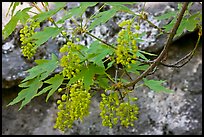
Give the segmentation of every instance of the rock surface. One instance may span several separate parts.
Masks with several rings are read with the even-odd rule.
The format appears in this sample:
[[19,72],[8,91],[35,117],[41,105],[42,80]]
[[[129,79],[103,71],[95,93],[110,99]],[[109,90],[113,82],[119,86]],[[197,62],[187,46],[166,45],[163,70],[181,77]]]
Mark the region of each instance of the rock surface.
[[[84,123],[76,122],[73,128],[64,133],[62,133],[57,130],[53,129],[55,121],[57,109],[56,106],[57,95],[49,99],[47,103],[45,101],[46,95],[35,98],[24,108],[20,111],[18,111],[20,104],[9,107],[5,107],[11,100],[17,96],[19,90],[16,86],[25,76],[24,70],[26,70],[34,65],[32,61],[30,63],[20,55],[20,49],[16,41],[17,38],[11,36],[10,40],[3,41],[2,46],[3,44],[2,50],[8,53],[2,53],[2,82],[4,88],[2,94],[2,135],[13,135],[11,134],[19,135],[59,135],[63,134],[70,135],[118,135],[128,134],[135,135],[167,135],[165,134],[184,135],[202,135],[202,50],[201,43],[191,61],[183,67],[178,69],[168,68],[163,66],[159,66],[159,70],[154,73],[156,74],[146,77],[149,78],[166,80],[166,86],[175,91],[174,94],[155,93],[147,88],[137,88],[134,93],[138,99],[137,103],[140,109],[139,119],[135,122],[135,126],[130,128],[125,128],[118,126],[111,129],[101,126],[101,119],[99,115],[100,111],[98,107],[99,106],[100,96],[98,95],[92,98],[92,102],[90,110],[90,115],[86,117]],[[169,50],[167,62],[173,63],[188,53],[195,46],[196,38],[189,36],[174,43]],[[54,44],[49,40],[42,49],[42,54],[36,56],[36,58],[50,58],[50,53],[53,52],[58,55],[57,51],[63,41],[57,39],[58,45]],[[114,20],[108,24],[104,25],[104,30],[100,33],[104,33],[113,29],[115,29],[106,26],[114,26],[109,24],[111,23],[115,24]],[[112,37],[106,36],[107,41],[114,41],[114,33]],[[96,31],[93,31],[94,34],[99,35],[96,27]],[[47,48],[46,44],[48,45],[52,44],[54,45]],[[13,87],[9,89],[4,89],[8,87]],[[152,8],[146,8],[150,10]],[[115,28],[117,31],[117,26]]]

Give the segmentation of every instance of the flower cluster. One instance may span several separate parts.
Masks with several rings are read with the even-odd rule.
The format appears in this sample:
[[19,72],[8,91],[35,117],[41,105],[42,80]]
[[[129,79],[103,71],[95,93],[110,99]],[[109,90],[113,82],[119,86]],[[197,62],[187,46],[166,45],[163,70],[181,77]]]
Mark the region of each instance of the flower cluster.
[[80,119],[82,122],[84,117],[85,116],[89,114],[89,109],[91,96],[89,92],[85,90],[83,85],[82,81],[78,81],[78,82],[69,87],[69,93],[63,94],[60,101],[59,99],[57,102],[59,111],[57,115],[58,115],[54,128],[57,128],[63,131],[67,128],[71,128],[74,122],[74,121]]
[[130,126],[134,126],[134,121],[138,119],[137,116],[138,112],[138,108],[136,104],[131,104],[130,101],[126,102],[123,101],[123,102],[119,100],[118,92],[114,92],[109,95],[101,94],[102,98],[102,100],[100,103],[100,107],[101,111],[100,115],[102,119],[102,125],[104,126],[108,126],[111,128],[115,125],[120,122],[121,125],[126,127]]
[[64,45],[63,46],[60,50],[61,53],[68,53],[64,55],[63,55],[61,59],[60,65],[63,67],[63,72],[62,70],[64,77],[67,77],[69,79],[73,77],[80,71],[79,69],[81,66],[80,62],[81,62],[80,58],[77,52],[79,49],[79,45],[73,43],[69,41],[70,42],[68,42]]
[[36,33],[35,30],[35,29],[40,27],[40,22],[35,21],[33,20],[29,20],[28,23],[30,24],[25,25],[20,31],[20,39],[22,46],[21,45],[22,53],[23,55],[29,59],[34,56],[34,55],[36,52],[36,44],[32,41],[31,40],[32,35]]
[[[122,27],[122,28],[118,35],[117,41],[118,45],[116,50],[115,51],[117,57],[116,59],[116,63],[118,64],[122,63],[121,64],[130,68],[130,63],[136,63],[135,60],[137,57],[136,53],[138,50],[138,46],[136,44],[136,38],[138,37],[138,33],[134,33],[131,31],[131,27],[133,23],[133,20],[125,20],[120,23],[119,26]],[[136,24],[135,29],[139,30],[138,25],[137,26]]]

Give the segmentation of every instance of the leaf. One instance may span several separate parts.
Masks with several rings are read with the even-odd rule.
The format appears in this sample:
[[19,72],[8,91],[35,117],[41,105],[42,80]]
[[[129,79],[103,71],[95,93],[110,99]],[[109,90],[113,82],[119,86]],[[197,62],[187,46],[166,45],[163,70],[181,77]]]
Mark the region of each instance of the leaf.
[[93,29],[95,27],[101,24],[105,23],[109,20],[115,15],[117,11],[114,9],[110,9],[110,10],[102,12],[100,12],[97,16],[93,17],[96,18],[90,25],[88,28],[89,31]]
[[[39,60],[35,60],[35,61],[38,65],[26,71],[29,72],[29,76],[26,77],[22,82],[22,83],[26,81],[30,80],[38,76],[40,76],[40,80],[42,80],[49,76],[49,74],[55,70],[57,68],[58,64],[58,60],[56,56],[57,55],[52,54],[52,59],[50,60],[43,60],[45,59]],[[21,85],[22,87],[22,84]]]
[[144,51],[140,50],[137,50],[140,52],[147,55],[154,56],[158,56],[158,55]]
[[141,64],[141,63],[137,61],[136,64],[131,63],[131,65],[130,63],[131,68],[126,68],[127,72],[131,72],[136,74],[139,75],[139,72],[137,71],[142,71],[147,69],[149,66],[148,64]]
[[33,7],[28,7],[21,11],[19,10],[11,19],[5,26],[2,32],[2,34],[5,40],[13,31],[14,31],[19,20],[21,20],[22,23],[25,23],[29,17],[30,16],[26,13]]
[[52,37],[53,38],[57,36],[63,29],[63,28],[48,27],[44,28],[44,30],[36,33],[32,35],[31,39],[35,39],[36,40],[35,42],[37,46],[35,47],[37,47],[44,43],[50,38]]
[[64,8],[66,6],[66,2],[56,2],[55,5],[55,9],[43,12],[34,16],[33,17],[34,21],[36,19],[40,22],[44,21],[44,20],[49,18],[53,16],[55,14],[60,10]]
[[158,20],[161,20],[168,19],[172,17],[175,17],[175,14],[176,16],[178,11],[171,11],[164,14],[159,15],[161,16],[154,17]]
[[161,85],[164,81],[165,82],[166,81],[158,80],[160,81],[154,80],[148,80],[145,78],[143,78],[144,84],[145,85],[151,89],[156,92],[161,92],[162,91],[166,93],[173,93],[173,91],[169,89],[168,89]]
[[97,4],[99,2],[82,2],[81,1],[80,6],[76,7],[73,8],[68,11],[62,18],[62,19],[59,20],[58,19],[57,24],[61,24],[65,22],[64,21],[74,16],[77,17],[78,17],[82,16],[84,12],[85,12],[87,8],[93,6]]
[[51,85],[46,87],[40,91],[39,90],[38,94],[35,95],[35,97],[47,92],[48,90],[49,92],[47,96],[46,101],[47,102],[50,96],[59,88],[62,83],[64,79],[63,75],[59,74],[56,74],[55,76],[43,82],[46,83],[51,84]]
[[97,78],[97,79],[99,86],[103,88],[103,89],[107,89],[109,87],[109,83],[107,82],[109,82],[108,78],[104,75],[99,75]]
[[140,57],[146,61],[150,60],[148,59],[141,53],[140,53],[139,49],[136,53],[136,56],[139,57]]
[[176,18],[174,18],[170,23],[162,27],[166,29],[165,30],[166,32],[170,31],[173,27],[176,21]]
[[75,77],[71,78],[68,84],[69,85],[70,85],[76,82],[77,80],[82,79],[83,79],[84,85],[86,90],[88,90],[93,83],[93,78],[95,74],[103,74],[105,73],[105,69],[96,65],[92,64],[91,64],[86,67],[84,67],[80,70],[82,71],[78,73]]
[[107,4],[112,6],[112,8],[118,11],[126,12],[132,14],[136,14],[134,12],[130,10],[127,6],[124,6],[124,4],[134,4],[137,2],[107,2]]
[[[99,43],[99,41],[96,41],[92,42],[90,46],[87,50],[86,53],[87,53],[86,57],[87,56],[86,58],[90,61],[91,61],[99,66],[104,68],[104,64],[102,60],[108,55],[109,55],[113,54],[114,50],[103,44]],[[102,51],[104,52],[101,52]]]
[[22,101],[21,105],[19,109],[20,111],[22,108],[22,107],[29,103],[34,96],[37,92],[38,89],[42,87],[41,86],[44,84],[40,81],[39,77],[36,78],[31,80],[27,83],[29,85],[27,85],[28,87],[26,88],[21,90],[16,98],[11,102],[6,106],[8,106],[13,105],[21,101]]

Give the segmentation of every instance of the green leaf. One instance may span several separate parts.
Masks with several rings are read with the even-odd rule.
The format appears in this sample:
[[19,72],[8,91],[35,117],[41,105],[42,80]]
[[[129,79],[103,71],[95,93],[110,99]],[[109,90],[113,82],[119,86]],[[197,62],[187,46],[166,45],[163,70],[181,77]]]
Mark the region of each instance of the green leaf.
[[99,75],[97,78],[97,79],[99,86],[103,88],[104,89],[106,89],[110,86],[108,82],[109,82],[108,78],[104,75]]
[[137,3],[135,2],[107,2],[107,4],[112,6],[112,8],[118,11],[125,12],[132,14],[136,14],[134,12],[130,10],[127,6],[124,6],[124,4],[130,4],[128,5],[133,4]]
[[[86,58],[90,61],[98,65],[99,66],[104,68],[104,66],[103,59],[108,55],[109,55],[113,54],[114,50],[105,45],[101,43],[98,42],[100,41],[95,41],[93,42],[92,42],[90,46],[87,50],[86,53],[87,53]],[[102,51],[104,52],[101,52]]]
[[43,12],[34,16],[33,17],[34,21],[36,19],[40,22],[44,21],[44,20],[49,18],[53,16],[55,14],[60,10],[64,8],[66,6],[66,2],[56,2],[55,5],[55,9]]
[[158,56],[158,55],[144,51],[140,50],[138,50],[139,52],[147,55],[154,56]]
[[77,80],[82,79],[84,83],[85,89],[88,90],[93,83],[93,78],[95,75],[96,74],[104,74],[105,72],[104,68],[93,64],[91,64],[86,67],[84,67],[80,70],[82,71],[78,73],[75,77],[71,78],[68,84],[70,85],[76,82]]
[[166,32],[170,31],[173,27],[176,21],[176,18],[174,18],[170,23],[162,27],[166,29],[165,30]]
[[62,18],[63,19],[58,20],[57,23],[57,24],[61,24],[65,22],[64,21],[74,16],[77,18],[78,17],[82,16],[84,12],[85,12],[87,8],[93,6],[97,4],[99,2],[82,2],[81,1],[80,6],[76,7],[73,8],[68,11],[67,12]]
[[166,81],[158,80],[160,81],[154,80],[148,80],[145,78],[143,78],[144,84],[145,85],[151,89],[156,92],[162,92],[162,91],[166,93],[173,93],[173,91],[169,89],[168,89],[161,85],[164,81],[165,82]]
[[131,68],[126,68],[127,72],[131,72],[136,74],[139,75],[139,72],[137,71],[142,71],[146,70],[149,66],[148,64],[141,64],[141,63],[137,61],[134,65],[133,63],[130,64]]
[[21,90],[16,98],[11,102],[6,106],[8,106],[13,105],[21,101],[22,101],[22,103],[19,109],[20,111],[22,108],[22,107],[29,103],[34,96],[37,92],[38,89],[42,87],[41,86],[44,84],[40,81],[39,77],[36,78],[31,80],[27,83],[29,85],[27,85],[28,87],[24,89]]
[[28,7],[21,11],[19,10],[11,19],[5,26],[2,32],[2,34],[5,40],[13,31],[14,31],[19,20],[23,23],[25,23],[29,17],[30,16],[26,13],[32,8],[30,7]]
[[110,10],[102,12],[101,12],[95,16],[94,17],[95,20],[92,22],[88,28],[89,31],[93,29],[95,27],[101,24],[105,23],[109,20],[115,15],[117,11],[114,9],[110,9]]
[[57,91],[57,90],[60,86],[62,83],[64,79],[63,75],[59,74],[56,74],[55,76],[43,82],[46,83],[51,84],[51,85],[46,87],[40,91],[34,96],[38,96],[42,94],[47,92],[48,90],[49,92],[47,96],[46,101],[47,102],[50,96],[56,91]]
[[63,28],[48,27],[47,27],[45,28],[43,29],[45,30],[36,33],[32,35],[31,39],[35,39],[35,42],[37,46],[36,47],[36,48],[47,41],[48,39],[52,37],[53,38],[57,36],[63,29]]
[[145,60],[146,61],[150,60],[148,59],[143,55],[144,54],[140,52],[140,51],[139,49],[136,53],[137,57],[139,57]]
[[[22,82],[22,83],[26,81],[29,80],[30,80],[38,76],[40,76],[40,80],[42,80],[49,76],[49,74],[55,70],[57,68],[58,64],[58,57],[57,59],[56,55],[52,54],[52,59],[50,60],[43,60],[45,59],[39,60],[35,60],[35,61],[38,65],[26,71],[29,72],[29,76],[26,77]],[[23,86],[22,84],[20,85]]]
[[112,68],[112,66],[115,62],[115,60],[114,60],[110,62],[109,62],[107,67],[106,70],[108,70],[111,66]]
[[178,11],[171,11],[164,14],[159,15],[161,16],[154,17],[158,20],[161,20],[168,19],[172,17],[175,17],[175,14],[176,16]]

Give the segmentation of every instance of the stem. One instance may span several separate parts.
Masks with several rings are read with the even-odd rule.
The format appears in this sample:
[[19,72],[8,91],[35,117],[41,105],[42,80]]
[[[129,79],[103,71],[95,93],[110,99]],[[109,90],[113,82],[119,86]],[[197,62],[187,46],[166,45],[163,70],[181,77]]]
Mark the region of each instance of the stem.
[[169,35],[168,39],[165,46],[164,47],[162,51],[153,64],[145,71],[136,79],[132,82],[128,84],[124,85],[124,87],[134,86],[132,85],[134,85],[144,77],[151,71],[157,66],[162,59],[166,53],[168,49],[168,48],[172,41],[174,36],[175,35],[178,28],[180,24],[184,14],[186,10],[189,3],[190,2],[185,2],[183,5],[183,6],[177,18],[177,22],[175,23],[171,32]]
[[101,42],[110,47],[113,49],[115,49],[117,48],[113,46],[104,41],[99,38],[97,38],[97,37],[93,35],[89,32],[86,31],[85,33],[96,39]]

